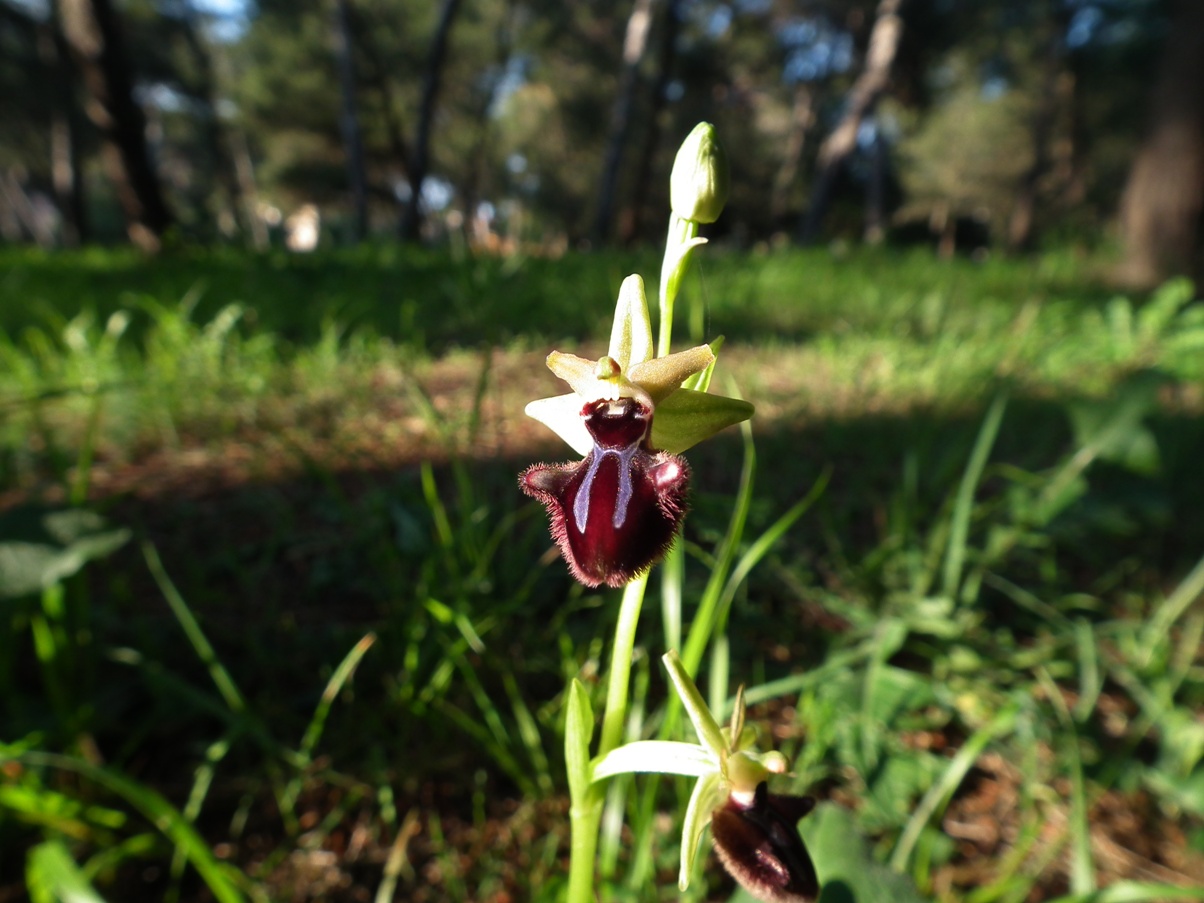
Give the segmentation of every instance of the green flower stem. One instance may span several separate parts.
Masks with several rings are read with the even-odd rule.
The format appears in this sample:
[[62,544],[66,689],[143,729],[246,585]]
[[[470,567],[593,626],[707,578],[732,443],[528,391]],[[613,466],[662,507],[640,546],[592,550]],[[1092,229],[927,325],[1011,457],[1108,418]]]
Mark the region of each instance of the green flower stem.
[[608,683],[606,706],[604,711],[598,755],[604,756],[620,744],[626,719],[627,700],[636,629],[647,587],[648,571],[625,585],[615,634]]
[[666,251],[663,259],[659,289],[659,323],[657,355],[664,356],[670,353],[674,306],[680,283],[691,250],[688,246],[698,235],[699,225],[696,221],[682,219],[676,215],[671,215],[666,243]]
[[594,890],[596,851],[605,794],[598,789],[600,785],[591,785],[582,801],[573,800],[570,809],[571,838],[569,884],[566,903],[595,903],[596,897]]
[[[625,586],[616,627],[609,670],[607,694],[597,757],[604,756],[621,744],[626,720],[629,685],[637,625],[646,591],[648,576],[647,571]],[[571,829],[571,858],[567,902],[572,903],[592,903],[595,899],[594,889],[596,850],[605,797],[605,783],[598,782],[590,784],[571,801],[570,815]]]

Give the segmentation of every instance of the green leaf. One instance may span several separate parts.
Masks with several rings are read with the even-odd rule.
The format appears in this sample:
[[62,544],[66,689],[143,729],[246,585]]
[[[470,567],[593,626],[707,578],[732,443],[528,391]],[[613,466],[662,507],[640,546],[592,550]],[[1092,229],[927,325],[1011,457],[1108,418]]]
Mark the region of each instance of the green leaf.
[[1077,443],[1094,456],[1142,474],[1154,474],[1160,466],[1159,450],[1154,434],[1142,423],[1146,417],[1158,411],[1160,406],[1159,394],[1169,380],[1165,375],[1150,371],[1134,373],[1118,386],[1106,399],[1074,402],[1067,407]]
[[909,878],[892,870],[874,859],[866,842],[856,829],[854,816],[848,810],[830,803],[821,803],[813,813],[801,822],[802,835],[816,867],[822,890],[818,903],[924,903],[924,899]]
[[104,903],[104,899],[94,888],[71,856],[66,846],[59,840],[43,842],[29,851],[26,864],[26,877],[27,887],[32,903]]
[[129,539],[130,530],[112,529],[100,515],[84,509],[56,509],[27,505],[0,514],[0,598],[14,598],[35,593],[74,574],[89,561],[109,555]]
[[594,781],[625,773],[659,773],[698,777],[720,770],[718,758],[709,750],[697,744],[674,741],[647,740],[629,743],[614,749],[595,763],[591,774]]
[[594,723],[593,713],[587,690],[579,679],[574,678],[570,686],[567,706],[565,738],[566,767],[571,797],[574,802],[584,800],[591,781],[591,767],[589,749]]

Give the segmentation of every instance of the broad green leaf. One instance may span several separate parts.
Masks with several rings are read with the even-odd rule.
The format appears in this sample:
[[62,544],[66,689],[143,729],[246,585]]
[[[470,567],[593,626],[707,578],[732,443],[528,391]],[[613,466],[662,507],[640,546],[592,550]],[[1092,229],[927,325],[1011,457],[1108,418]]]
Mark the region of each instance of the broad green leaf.
[[52,509],[31,505],[15,508],[0,514],[0,598],[13,598],[35,593],[74,574],[89,561],[109,555],[129,539],[131,533],[125,529],[112,529],[100,515],[84,509]]
[[575,678],[570,685],[566,717],[565,740],[566,767],[571,796],[574,801],[583,800],[591,781],[591,767],[589,749],[594,723],[593,714],[587,691],[581,681]]
[[803,838],[814,862],[821,885],[820,903],[847,901],[851,903],[923,903],[924,899],[909,878],[896,872],[874,859],[866,842],[856,828],[854,816],[848,810],[830,803],[821,803],[813,813],[799,823]]

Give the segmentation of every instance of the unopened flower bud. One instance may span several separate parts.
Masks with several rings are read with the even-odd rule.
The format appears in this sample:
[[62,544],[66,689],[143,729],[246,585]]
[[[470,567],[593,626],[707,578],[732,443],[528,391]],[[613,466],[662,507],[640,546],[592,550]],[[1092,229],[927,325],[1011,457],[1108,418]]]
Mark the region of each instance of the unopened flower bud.
[[671,205],[674,214],[683,219],[701,223],[712,223],[717,220],[727,200],[729,185],[729,172],[726,154],[717,139],[714,128],[710,123],[702,122],[697,125],[686,138],[676,156],[670,179]]

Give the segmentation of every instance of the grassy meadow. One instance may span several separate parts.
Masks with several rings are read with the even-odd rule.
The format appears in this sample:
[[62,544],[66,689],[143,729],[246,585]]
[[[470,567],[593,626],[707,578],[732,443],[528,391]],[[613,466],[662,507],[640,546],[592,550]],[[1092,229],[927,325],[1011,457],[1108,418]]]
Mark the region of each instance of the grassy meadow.
[[[0,248],[0,594],[7,626],[0,644],[0,900],[216,901],[556,901],[562,892],[569,831],[563,750],[565,685],[578,675],[598,694],[619,593],[576,586],[552,548],[543,512],[517,490],[516,474],[533,461],[571,457],[556,437],[521,414],[526,401],[562,391],[542,362],[550,349],[603,354],[619,282],[632,271],[654,282],[660,259],[653,252],[497,258],[387,246],[299,255],[184,250],[148,260],[123,249],[46,254]],[[1204,655],[1204,306],[1182,281],[1140,298],[1109,289],[1101,261],[1065,252],[1024,259],[936,260],[928,251],[708,250],[678,303],[677,345],[725,336],[714,388],[757,404],[750,431],[731,430],[688,453],[694,474],[679,614],[654,572],[638,641],[631,735],[654,736],[665,718],[666,682],[658,661],[704,598],[715,600],[722,630],[704,654],[699,683],[718,709],[742,682],[763,736],[794,762],[782,784],[822,800],[801,826],[831,900],[1091,901],[1204,899]],[[619,779],[600,852],[603,900],[675,900],[683,782]],[[709,855],[684,900],[742,900]]]

